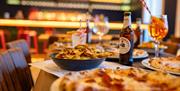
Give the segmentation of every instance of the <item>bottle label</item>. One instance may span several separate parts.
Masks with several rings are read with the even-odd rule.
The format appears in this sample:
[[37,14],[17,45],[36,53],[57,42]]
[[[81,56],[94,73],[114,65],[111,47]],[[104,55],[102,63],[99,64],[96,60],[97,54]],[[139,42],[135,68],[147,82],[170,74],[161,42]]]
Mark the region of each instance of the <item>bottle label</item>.
[[135,33],[133,37],[134,37],[134,42],[135,44],[138,40],[138,37]]
[[130,28],[131,26],[131,16],[125,16],[124,19],[123,24],[123,28],[125,28],[129,26]]
[[124,37],[120,37],[119,53],[121,54],[124,54],[128,52],[129,52],[129,51],[131,47],[130,41],[126,38]]

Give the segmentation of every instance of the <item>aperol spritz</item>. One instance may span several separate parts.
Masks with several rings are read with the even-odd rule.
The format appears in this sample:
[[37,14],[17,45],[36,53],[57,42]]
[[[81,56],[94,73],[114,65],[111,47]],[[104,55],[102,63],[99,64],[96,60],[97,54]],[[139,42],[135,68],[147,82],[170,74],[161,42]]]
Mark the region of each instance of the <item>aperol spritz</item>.
[[168,32],[168,28],[167,15],[162,15],[161,18],[158,18],[154,16],[151,17],[151,24],[149,26],[149,32],[151,36],[154,40],[155,46],[155,57],[158,57],[159,55],[159,41],[163,39],[167,34]]

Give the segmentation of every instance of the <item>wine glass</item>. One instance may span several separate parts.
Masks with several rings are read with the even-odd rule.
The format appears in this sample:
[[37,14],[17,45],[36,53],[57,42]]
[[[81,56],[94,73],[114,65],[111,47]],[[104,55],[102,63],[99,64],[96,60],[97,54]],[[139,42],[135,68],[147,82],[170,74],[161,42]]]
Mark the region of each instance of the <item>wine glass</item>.
[[94,23],[94,25],[93,32],[98,35],[99,39],[99,43],[101,43],[102,39],[103,36],[109,32],[109,24],[108,17],[101,16],[99,17],[100,16],[95,16]]
[[160,42],[158,41],[160,41],[167,35],[168,31],[168,26],[167,15],[162,15],[161,18],[159,18],[152,16],[151,19],[151,24],[149,26],[149,32],[151,36],[154,40],[155,48],[155,56],[156,58],[159,57],[159,46]]

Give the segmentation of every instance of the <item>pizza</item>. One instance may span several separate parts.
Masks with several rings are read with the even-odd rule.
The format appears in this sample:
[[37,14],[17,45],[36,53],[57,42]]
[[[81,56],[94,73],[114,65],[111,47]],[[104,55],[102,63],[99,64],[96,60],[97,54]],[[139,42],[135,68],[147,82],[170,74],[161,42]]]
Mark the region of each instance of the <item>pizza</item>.
[[151,58],[149,61],[150,65],[155,68],[161,69],[166,71],[177,72],[175,73],[180,73],[180,57],[160,57],[158,58]]
[[[133,58],[141,58],[148,57],[148,55],[147,51],[140,49],[134,49],[133,52]],[[114,48],[111,48],[104,50],[113,54],[112,55],[111,57],[112,57],[115,58],[113,57],[119,58],[119,52],[117,48],[116,49]]]
[[131,68],[127,69],[96,69],[87,71],[83,71],[74,73],[70,73],[58,79],[60,80],[59,83],[58,88],[59,86],[59,91],[180,91],[180,78],[178,77],[172,76],[172,75],[159,72],[148,72],[144,70],[135,68]]
[[134,49],[133,52],[133,56],[136,57],[140,56],[141,57],[148,55],[148,54],[145,50],[139,49]]

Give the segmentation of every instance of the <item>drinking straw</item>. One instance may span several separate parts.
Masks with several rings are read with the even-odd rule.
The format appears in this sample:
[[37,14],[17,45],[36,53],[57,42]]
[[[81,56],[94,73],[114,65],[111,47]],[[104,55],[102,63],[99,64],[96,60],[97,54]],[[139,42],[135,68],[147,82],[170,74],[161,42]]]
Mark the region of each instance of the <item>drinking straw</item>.
[[151,12],[148,7],[145,1],[144,0],[140,0],[140,1],[143,6],[144,7],[145,7],[151,16],[152,16]]

